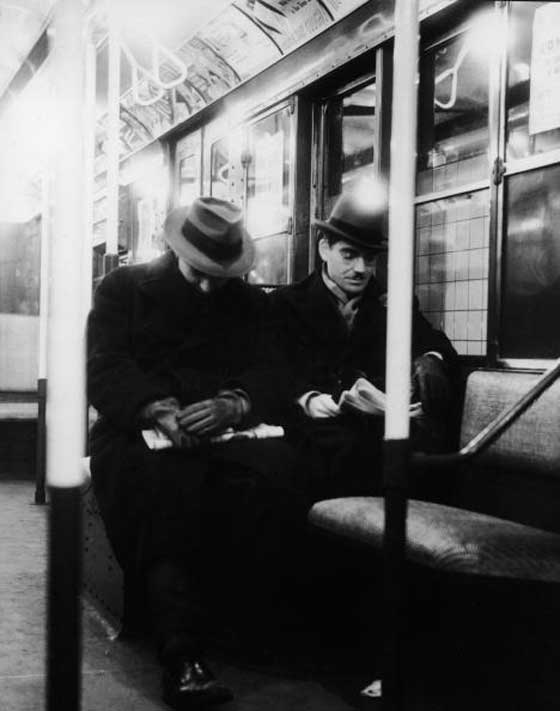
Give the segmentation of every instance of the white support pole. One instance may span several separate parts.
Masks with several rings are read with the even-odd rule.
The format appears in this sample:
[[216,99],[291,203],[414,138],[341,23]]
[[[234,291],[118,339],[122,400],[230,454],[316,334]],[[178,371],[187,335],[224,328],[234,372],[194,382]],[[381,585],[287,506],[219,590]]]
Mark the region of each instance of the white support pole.
[[42,204],[41,209],[41,250],[40,273],[39,316],[39,339],[38,362],[38,380],[46,379],[47,363],[47,334],[48,312],[48,289],[49,267],[49,237],[51,226],[50,195],[51,191],[51,178],[50,171],[45,167],[42,172],[41,183]]
[[85,39],[84,34],[84,4],[78,0],[59,0],[54,13],[54,44],[51,58],[55,89],[57,137],[54,165],[53,218],[49,257],[49,305],[47,363],[47,480],[50,490],[48,597],[47,711],[79,711],[81,703],[81,619],[80,615],[81,553],[80,486],[83,480],[81,461],[84,452],[85,426],[85,330],[82,300],[84,275],[84,201],[85,179],[84,130]]
[[54,164],[53,221],[49,259],[49,286],[47,426],[48,433],[47,478],[49,485],[64,487],[79,485],[81,481],[80,459],[83,455],[85,398],[84,351],[85,342],[83,312],[81,297],[83,293],[84,205],[85,172],[83,122],[84,86],[84,48],[82,3],[75,0],[61,0],[55,15],[55,39],[52,60],[56,86],[57,136],[56,155]]
[[51,200],[52,178],[51,171],[47,166],[43,166],[41,181],[42,200],[41,213],[41,251],[40,274],[39,321],[38,373],[37,382],[38,413],[36,446],[35,503],[40,504],[46,504],[46,406],[48,326],[49,245],[51,229]]
[[84,238],[83,282],[82,305],[85,320],[91,307],[92,296],[93,222],[94,218],[93,213],[94,177],[95,149],[96,107],[96,48],[91,38],[86,36],[85,98],[83,122],[84,126],[84,145],[85,201],[83,234]]
[[409,459],[409,408],[410,400],[414,239],[414,209],[417,109],[418,14],[418,0],[396,0],[391,153],[391,172],[389,190],[389,229],[388,308],[386,369],[387,404],[385,420],[384,468],[385,520],[384,540],[385,646],[383,677],[383,711],[401,711],[404,703],[403,657],[401,648],[406,608],[406,579],[404,574],[407,506],[407,479]]
[[118,252],[119,192],[119,156],[120,114],[120,45],[113,3],[108,0],[107,5],[108,29],[108,87],[106,160],[107,164],[107,210],[106,261],[109,269],[114,266]]
[[409,435],[409,422],[411,351],[411,323],[413,288],[415,167],[416,161],[418,30],[418,0],[396,0],[391,155],[391,170],[389,192],[389,244],[388,283],[387,368],[386,376],[387,404],[385,423],[385,438],[390,440],[397,439],[407,439]]

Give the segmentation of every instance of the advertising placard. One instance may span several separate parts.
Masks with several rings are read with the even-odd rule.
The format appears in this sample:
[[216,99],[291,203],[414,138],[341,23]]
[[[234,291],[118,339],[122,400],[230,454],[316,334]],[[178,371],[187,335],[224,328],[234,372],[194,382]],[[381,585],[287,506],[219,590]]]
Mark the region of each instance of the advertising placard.
[[529,125],[529,133],[534,134],[555,129],[560,127],[560,5],[555,3],[548,3],[536,9],[534,16],[530,78]]

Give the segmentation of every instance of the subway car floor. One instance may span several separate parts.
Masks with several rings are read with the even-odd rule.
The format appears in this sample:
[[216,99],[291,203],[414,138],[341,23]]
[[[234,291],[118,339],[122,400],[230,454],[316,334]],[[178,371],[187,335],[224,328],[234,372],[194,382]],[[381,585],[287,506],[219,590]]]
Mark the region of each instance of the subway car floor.
[[[498,601],[490,614],[473,603],[473,590],[460,586],[464,597],[438,625],[434,624],[433,605],[440,606],[451,590],[447,588],[436,600],[431,593],[415,600],[415,630],[409,632],[410,661],[406,668],[406,710],[431,711],[494,709],[558,709],[560,698],[557,683],[559,629],[555,589],[539,598],[532,589],[511,596],[498,587],[493,592]],[[33,504],[34,486],[30,480],[0,480],[0,677],[0,710],[5,711],[40,711],[45,708],[45,613],[46,542],[48,507]],[[222,707],[226,711],[358,711],[380,708],[380,701],[361,697],[358,691],[377,676],[375,656],[381,638],[368,632],[368,646],[361,653],[361,663],[355,663],[348,655],[325,653],[329,665],[298,663],[295,658],[305,656],[296,638],[288,653],[263,658],[256,649],[249,655],[223,645],[212,649],[207,657],[214,669],[235,691],[235,701]],[[83,609],[82,711],[129,711],[164,711],[168,708],[159,697],[159,669],[147,644],[116,639],[107,623],[86,600]],[[382,608],[373,606],[373,629],[382,620]],[[473,613],[476,624],[470,622]]]
[[[33,482],[20,480],[0,481],[0,606],[0,708],[4,711],[40,711],[45,707],[46,591],[46,546],[48,507],[33,504],[34,488]],[[82,711],[105,711],[110,708],[116,711],[152,711],[169,709],[159,698],[159,668],[146,644],[114,640],[111,628],[88,602],[83,602]],[[349,684],[347,679],[338,680],[330,673],[328,682],[319,681],[308,673],[286,668],[283,662],[248,659],[241,663],[236,655],[222,651],[209,654],[211,664],[220,677],[235,690],[235,700],[224,707],[224,711],[259,711],[266,708],[270,711],[349,711],[363,707],[358,692],[364,676]]]

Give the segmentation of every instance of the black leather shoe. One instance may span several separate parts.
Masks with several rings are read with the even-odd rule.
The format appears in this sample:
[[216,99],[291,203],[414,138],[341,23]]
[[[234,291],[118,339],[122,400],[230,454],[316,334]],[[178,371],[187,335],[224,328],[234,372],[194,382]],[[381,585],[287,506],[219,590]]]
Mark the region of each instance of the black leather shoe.
[[224,703],[232,699],[233,695],[229,688],[219,682],[214,676],[205,663],[198,659],[181,659],[165,667],[162,680],[163,694],[164,701],[175,709],[185,711],[192,709],[202,709],[211,705]]

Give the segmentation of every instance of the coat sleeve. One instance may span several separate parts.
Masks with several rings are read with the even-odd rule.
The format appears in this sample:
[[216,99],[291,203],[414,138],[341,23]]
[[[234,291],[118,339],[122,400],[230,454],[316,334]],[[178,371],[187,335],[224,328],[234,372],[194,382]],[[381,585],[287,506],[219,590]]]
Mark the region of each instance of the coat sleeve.
[[300,411],[297,400],[301,395],[311,390],[321,390],[320,386],[313,377],[310,354],[298,336],[293,315],[281,289],[270,295],[270,348],[272,352],[271,358],[274,365],[274,377],[279,384],[278,395],[278,409],[282,416],[292,417]]
[[450,341],[444,332],[433,327],[423,315],[420,311],[417,298],[415,296],[413,308],[412,357],[415,358],[430,351],[438,352],[442,356],[451,376],[456,374],[459,368],[458,355]]
[[166,378],[141,370],[133,355],[130,325],[132,318],[134,284],[127,269],[117,269],[105,277],[96,290],[93,307],[88,317],[87,338],[87,388],[89,401],[101,415],[122,429],[134,429],[137,425],[137,417],[142,405],[175,394]]

